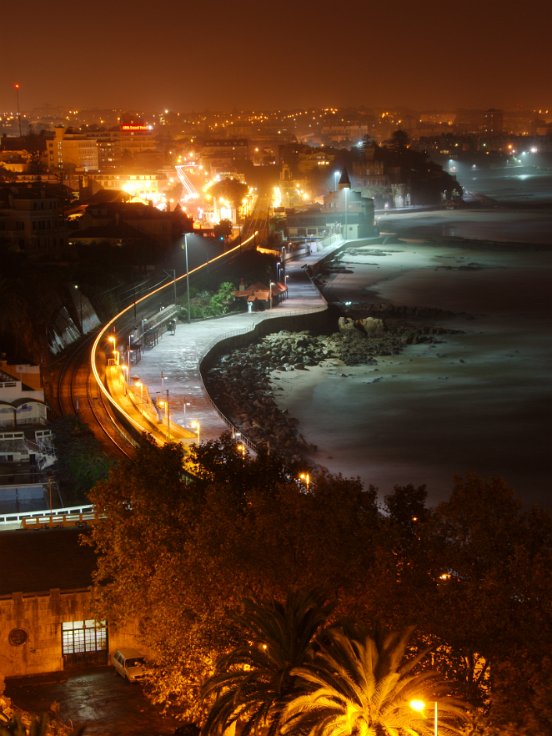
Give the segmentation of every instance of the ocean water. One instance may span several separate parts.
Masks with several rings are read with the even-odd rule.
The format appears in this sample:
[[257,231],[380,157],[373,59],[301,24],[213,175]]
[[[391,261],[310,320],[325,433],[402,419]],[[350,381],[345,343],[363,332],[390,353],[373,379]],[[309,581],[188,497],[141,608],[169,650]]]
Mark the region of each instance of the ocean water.
[[[330,275],[322,290],[329,301],[352,301],[357,305],[381,302],[412,307],[433,307],[455,313],[430,322],[462,332],[445,337],[439,344],[410,346],[399,355],[379,359],[377,366],[312,369],[307,376],[286,375],[281,403],[299,420],[301,432],[319,448],[311,459],[335,472],[360,477],[365,485],[374,484],[384,496],[397,484],[426,484],[431,505],[449,497],[454,476],[470,472],[502,477],[528,503],[552,507],[552,390],[549,379],[552,362],[552,207],[543,206],[543,191],[539,191],[537,207],[520,206],[519,200],[502,201],[497,208],[386,215],[383,230],[386,234],[383,244],[356,243],[337,258],[346,271]],[[507,192],[512,182],[501,179],[501,192],[488,189],[486,194]],[[552,203],[552,177],[548,197]]]

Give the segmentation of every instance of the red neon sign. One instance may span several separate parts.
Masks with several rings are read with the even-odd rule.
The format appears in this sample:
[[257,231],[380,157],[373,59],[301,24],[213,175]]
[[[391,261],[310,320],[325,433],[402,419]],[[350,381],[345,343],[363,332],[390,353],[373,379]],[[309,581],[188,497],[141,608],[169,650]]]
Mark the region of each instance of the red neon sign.
[[122,124],[120,127],[122,131],[147,131],[149,130],[149,126],[141,124]]

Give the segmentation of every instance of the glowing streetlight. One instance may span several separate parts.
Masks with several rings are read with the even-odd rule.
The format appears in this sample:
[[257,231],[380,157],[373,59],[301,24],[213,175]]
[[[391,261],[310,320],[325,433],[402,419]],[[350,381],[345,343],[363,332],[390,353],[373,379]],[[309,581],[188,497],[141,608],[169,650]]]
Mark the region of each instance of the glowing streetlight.
[[21,119],[20,106],[20,94],[21,84],[17,82],[13,85],[16,95],[16,104],[18,124],[19,133],[19,137],[22,137]]
[[[426,702],[420,699],[412,699],[409,703],[410,708],[415,711],[421,714],[425,719],[426,715],[425,714]],[[433,727],[434,736],[438,736],[438,706],[437,701],[434,701],[433,718]]]
[[269,309],[272,309],[273,304],[272,301],[272,287],[274,284],[274,282],[270,281],[269,284]]
[[186,277],[186,286],[187,308],[187,322],[190,323],[191,321],[190,306],[190,295],[189,272],[188,249],[187,233],[184,233],[184,245],[185,255]]
[[200,444],[200,422],[197,420],[193,420],[190,424],[191,427],[196,430],[197,436],[197,443]]
[[338,181],[340,176],[341,176],[341,172],[339,171],[335,171],[333,175],[334,177],[334,191],[337,192]]
[[115,335],[110,335],[107,340],[111,343],[113,355],[114,355],[115,365],[119,366],[119,352],[116,348],[116,339]]
[[309,472],[304,472],[299,474],[299,479],[303,481],[307,492],[308,494],[311,481],[311,477]]
[[83,316],[83,306],[82,293],[79,288],[79,284],[75,284],[74,287],[79,293],[80,316],[80,324],[81,334],[83,334],[84,335]]
[[169,396],[169,392],[167,389],[166,396],[166,401],[159,401],[158,403],[160,407],[164,410],[165,419],[167,427],[167,437],[170,441],[171,437],[170,428],[170,417]]
[[139,380],[135,379],[134,384],[135,388],[140,390],[140,399],[143,403],[143,383]]
[[348,235],[348,197],[349,189],[345,187],[344,191],[345,203],[345,239],[347,239]]
[[242,443],[238,443],[236,447],[236,448],[241,455],[242,456],[242,460],[245,460],[246,450],[246,446]]

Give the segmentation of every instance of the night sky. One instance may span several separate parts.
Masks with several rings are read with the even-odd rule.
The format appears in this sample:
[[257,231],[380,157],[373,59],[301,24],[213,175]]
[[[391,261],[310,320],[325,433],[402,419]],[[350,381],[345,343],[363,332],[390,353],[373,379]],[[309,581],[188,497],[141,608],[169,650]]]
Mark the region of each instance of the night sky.
[[19,3],[0,1],[1,15],[0,111],[15,109],[14,81],[22,83],[20,105],[22,112],[47,104],[79,109],[92,107],[154,110],[287,109],[316,106],[410,107],[414,109],[456,109],[460,107],[521,107],[552,106],[550,31],[552,24],[552,3],[546,0],[522,3],[511,0],[466,0],[456,3],[432,0],[324,1],[302,0],[152,0],[98,0],[89,4],[63,0],[26,0]]

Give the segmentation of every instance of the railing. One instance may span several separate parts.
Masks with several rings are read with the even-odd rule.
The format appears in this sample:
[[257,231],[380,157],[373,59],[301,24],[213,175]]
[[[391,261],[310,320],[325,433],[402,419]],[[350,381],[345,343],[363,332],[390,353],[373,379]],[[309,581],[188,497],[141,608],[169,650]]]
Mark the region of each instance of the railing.
[[15,528],[22,528],[35,529],[52,527],[75,526],[86,522],[95,518],[94,507],[91,505],[83,505],[55,509],[21,512],[4,514],[0,514],[0,529]]

